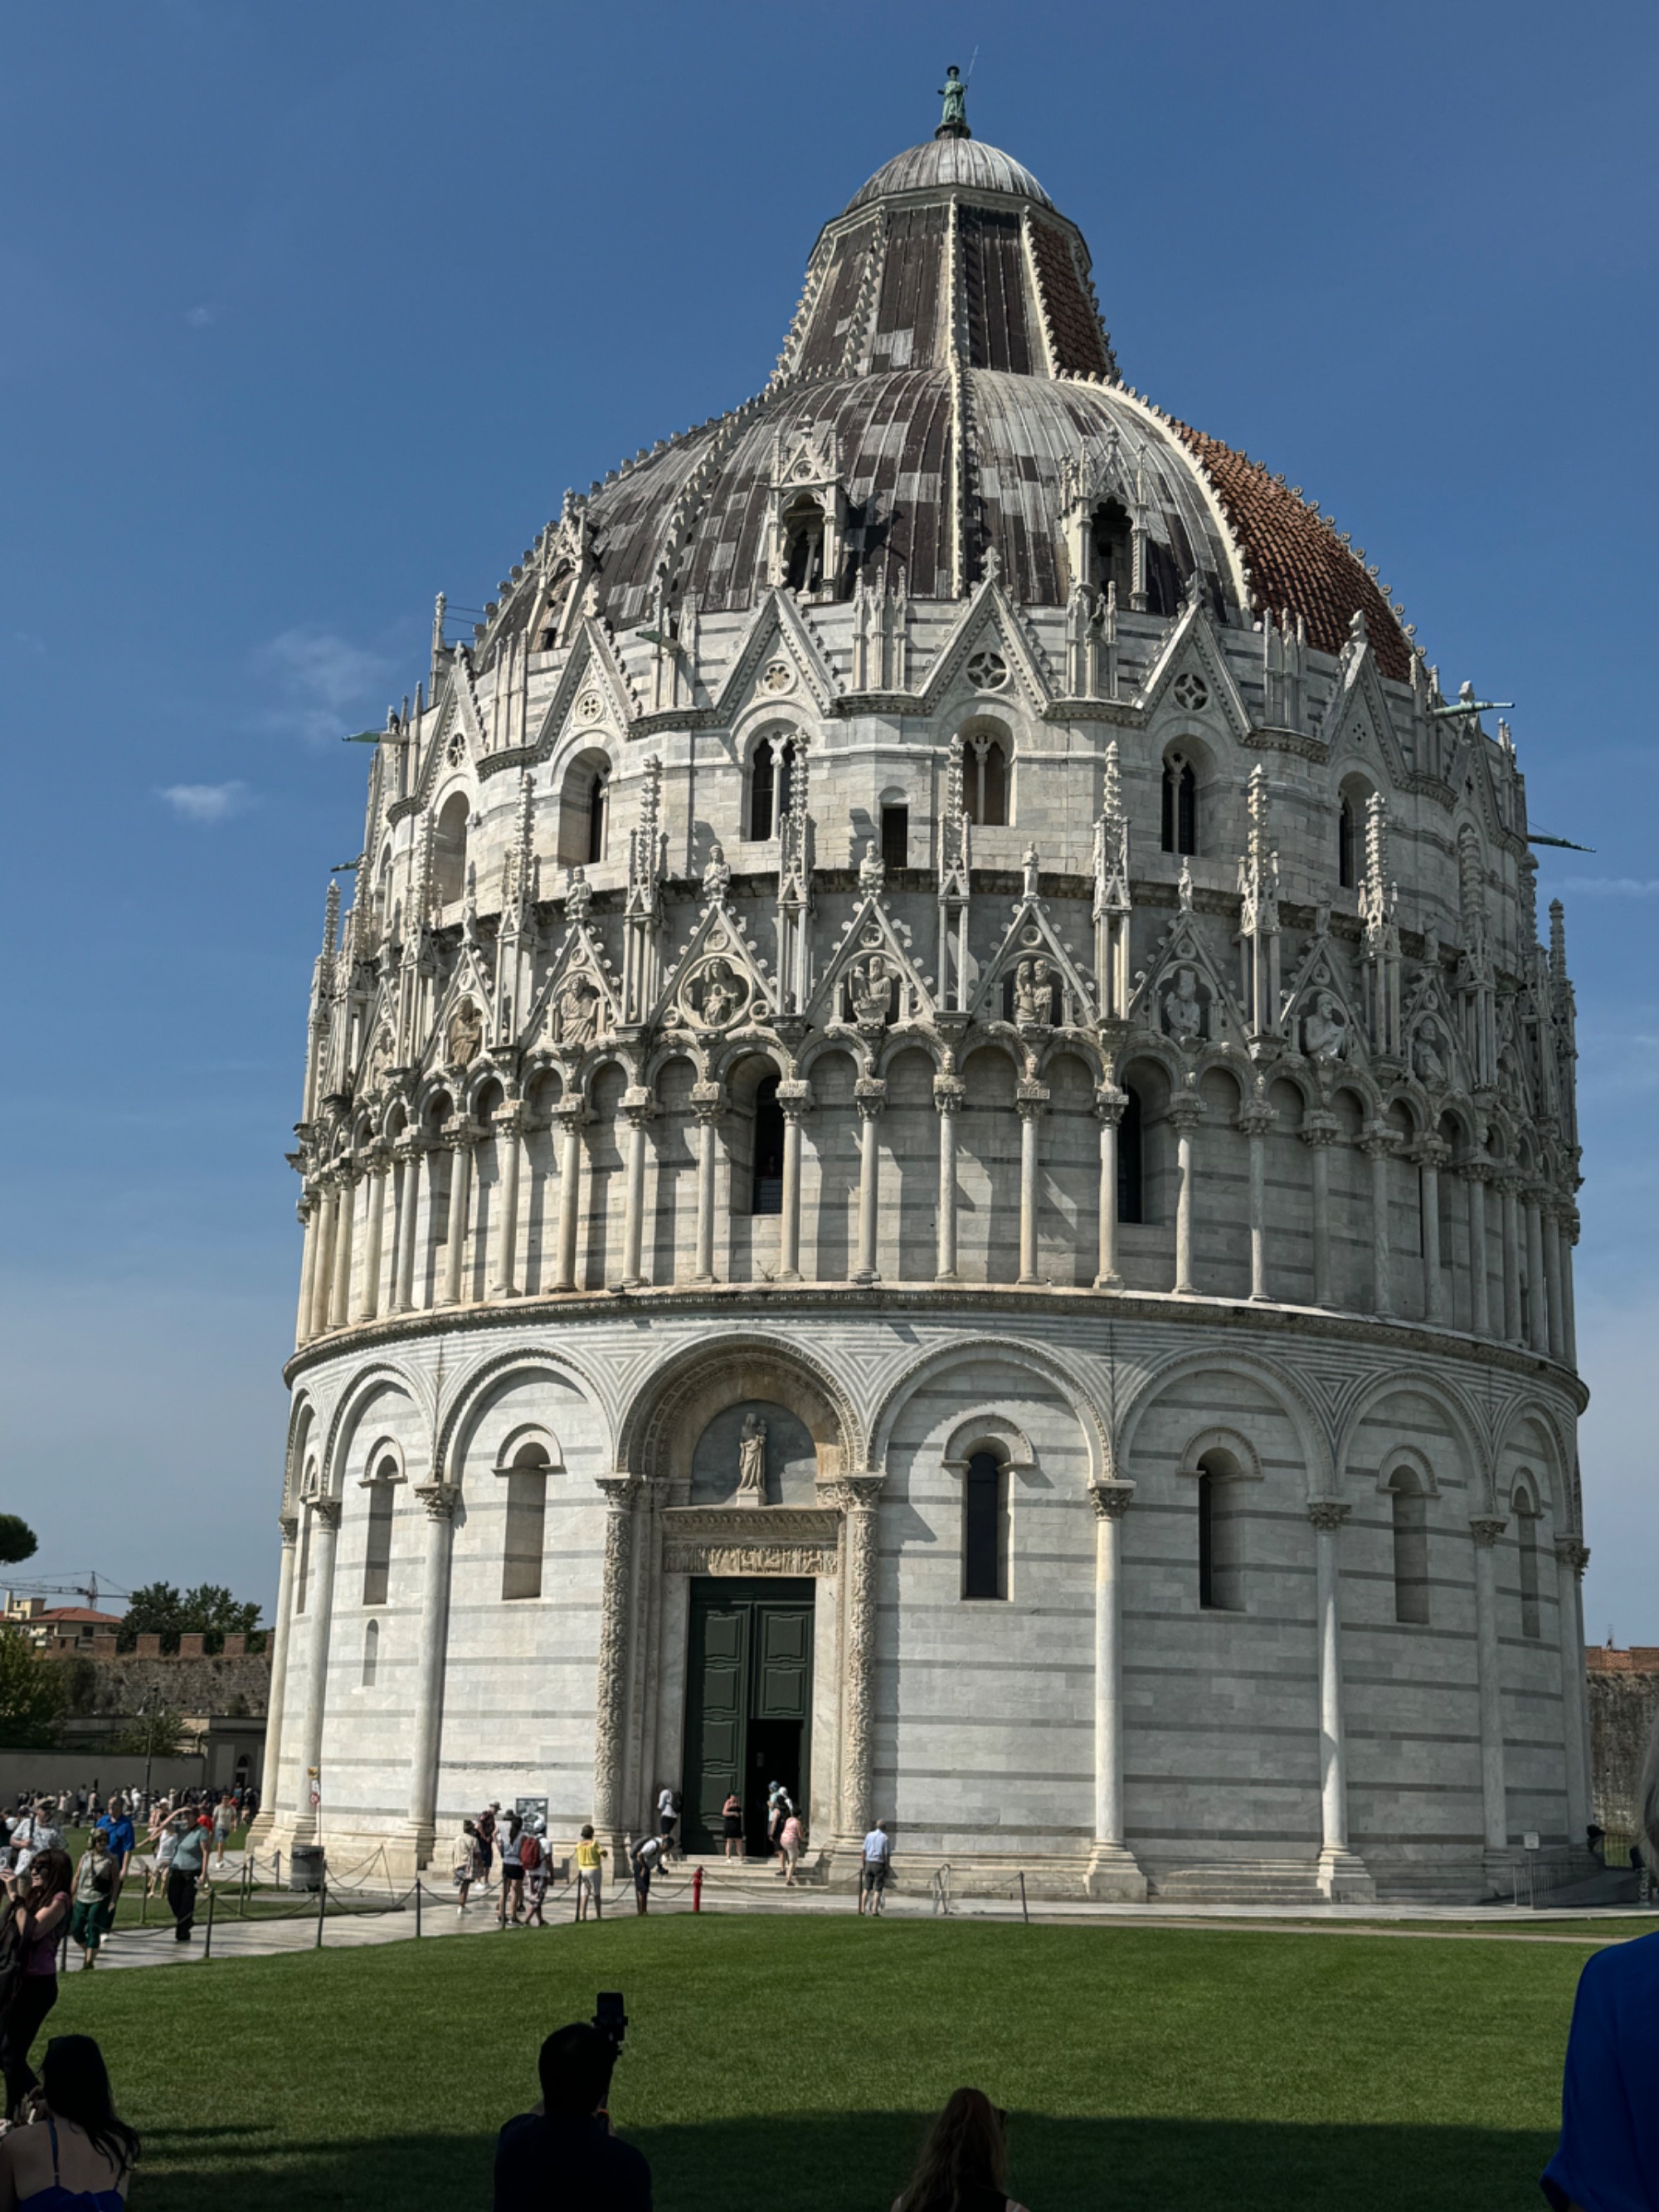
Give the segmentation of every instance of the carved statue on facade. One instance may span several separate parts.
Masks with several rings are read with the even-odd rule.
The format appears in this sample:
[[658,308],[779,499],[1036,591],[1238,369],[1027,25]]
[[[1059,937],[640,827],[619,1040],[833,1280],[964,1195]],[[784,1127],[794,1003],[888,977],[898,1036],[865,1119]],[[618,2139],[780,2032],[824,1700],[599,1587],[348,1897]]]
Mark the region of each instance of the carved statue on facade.
[[694,990],[698,994],[695,1001],[699,1019],[707,1027],[719,1029],[728,1025],[741,1012],[748,994],[745,985],[724,957],[709,961]]
[[1419,1079],[1430,1088],[1445,1085],[1447,1076],[1445,1063],[1437,1048],[1438,1030],[1433,1020],[1429,1018],[1422,1024],[1413,1045],[1413,1064]]
[[590,978],[577,970],[566,976],[556,998],[556,1041],[569,1046],[585,1046],[593,1042],[598,1031],[600,995]]
[[468,1066],[482,1049],[483,1033],[482,1017],[475,1002],[469,997],[461,1000],[452,1015],[447,1031],[447,1065],[458,1069]]
[[1048,1024],[1053,1018],[1053,965],[1044,957],[1022,959],[1016,967],[1013,997],[1016,1023]]
[[1182,1045],[1195,1045],[1202,1036],[1204,1004],[1199,994],[1197,973],[1192,967],[1183,966],[1176,971],[1175,988],[1164,995],[1163,1010],[1167,1033]]
[[855,1021],[861,1026],[880,1026],[890,1018],[896,975],[892,964],[880,951],[875,951],[851,963],[848,970],[848,991]]
[[702,884],[705,899],[711,902],[724,902],[727,896],[732,878],[732,868],[725,860],[721,846],[716,842],[710,847],[708,858],[703,872]]
[[737,1498],[738,1503],[764,1504],[766,1497],[765,1470],[767,1423],[752,1413],[744,1419],[738,1446]]
[[1304,1019],[1304,1048],[1308,1057],[1318,1061],[1334,1062],[1345,1058],[1348,1043],[1348,1021],[1334,994],[1327,989],[1317,993],[1313,1010]]
[[579,866],[571,868],[568,874],[564,905],[565,918],[568,924],[578,925],[586,921],[591,908],[592,896],[592,887],[587,883],[583,868]]
[[864,853],[860,862],[858,873],[860,893],[866,896],[880,893],[884,889],[886,871],[873,839],[866,842]]

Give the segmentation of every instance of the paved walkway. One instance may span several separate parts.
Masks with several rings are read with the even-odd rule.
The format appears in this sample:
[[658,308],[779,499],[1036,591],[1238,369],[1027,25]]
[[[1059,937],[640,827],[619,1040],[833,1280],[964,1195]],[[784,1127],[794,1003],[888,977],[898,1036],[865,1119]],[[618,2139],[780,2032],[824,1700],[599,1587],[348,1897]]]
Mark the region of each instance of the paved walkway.
[[[1635,1931],[1620,1923],[1654,1919],[1654,1911],[1630,1907],[1550,1911],[1414,1905],[1116,1905],[1087,1900],[1031,1900],[1028,1916],[1031,1924],[1236,1929],[1307,1935],[1365,1932],[1399,1938],[1545,1942],[1582,1946],[1621,1942]],[[852,1895],[805,1886],[788,1892],[776,1878],[752,1871],[738,1875],[705,1872],[702,1910],[710,1914],[854,1916]],[[247,1921],[216,1909],[210,1953],[213,1959],[277,1955],[318,1948],[317,1915],[295,1896],[295,1918]],[[179,1943],[168,1925],[119,1932],[106,1941],[97,1971],[179,1965],[204,1958],[205,1914],[190,1943]],[[488,1934],[533,1940],[542,1930],[497,1928],[495,1893],[477,1893],[465,1914],[457,1911],[451,1895],[423,1889],[418,1933],[422,1938]],[[362,1948],[416,1939],[417,1915],[412,1907],[378,1912],[328,1912],[322,1929],[323,1948]],[[953,1901],[949,1917],[963,1922],[1019,1922],[1023,1916],[1017,1892],[1006,1898],[966,1898]],[[676,1867],[653,1887],[653,1912],[687,1913],[691,1910],[690,1871]],[[932,1891],[890,1891],[884,1917],[895,1920],[927,1920],[936,1917]],[[548,1932],[573,1924],[573,1891],[562,1887],[549,1891],[545,1906]],[[612,1915],[633,1912],[632,1895],[625,1890],[608,1899]],[[70,1972],[81,1970],[71,1952]],[[1552,1923],[1571,1923],[1573,1933]]]

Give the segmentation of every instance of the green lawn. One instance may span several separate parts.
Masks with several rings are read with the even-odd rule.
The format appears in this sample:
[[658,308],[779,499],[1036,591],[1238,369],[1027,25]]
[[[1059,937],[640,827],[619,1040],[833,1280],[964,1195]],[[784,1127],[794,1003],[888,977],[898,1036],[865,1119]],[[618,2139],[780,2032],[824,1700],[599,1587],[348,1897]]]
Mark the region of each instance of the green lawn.
[[590,2013],[600,1986],[623,1990],[632,2025],[612,2099],[617,2122],[653,2160],[659,2212],[887,2212],[929,2112],[960,2082],[976,2082],[1012,2111],[1012,2186],[1034,2212],[1098,2207],[1203,2212],[1490,2212],[1540,2206],[1536,2178],[1553,2144],[1562,2048],[1582,1952],[1577,1947],[1212,1931],[860,1922],[847,1918],[665,1917],[267,1960],[68,1978],[52,2024],[100,2036],[124,2108],[147,2136],[137,2212],[287,2212],[293,2205],[408,2212],[487,2205],[492,2139],[501,2120],[533,2100],[535,2051],[548,2027]]

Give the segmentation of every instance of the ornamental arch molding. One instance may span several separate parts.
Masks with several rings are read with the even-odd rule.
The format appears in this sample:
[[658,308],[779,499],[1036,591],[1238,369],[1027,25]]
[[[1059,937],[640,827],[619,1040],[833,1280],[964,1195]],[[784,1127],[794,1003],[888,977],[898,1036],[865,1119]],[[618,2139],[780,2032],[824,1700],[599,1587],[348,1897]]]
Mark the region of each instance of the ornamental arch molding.
[[323,1474],[322,1494],[336,1500],[343,1494],[344,1469],[360,1424],[376,1402],[388,1392],[402,1395],[412,1407],[423,1433],[431,1434],[433,1408],[429,1397],[412,1376],[392,1362],[378,1363],[357,1374],[337,1406],[320,1463]]
[[[1109,1428],[1085,1380],[1060,1357],[1014,1338],[975,1337],[939,1346],[905,1369],[888,1388],[871,1425],[871,1468],[883,1468],[896,1425],[911,1400],[931,1382],[963,1364],[990,1360],[1023,1369],[1058,1391],[1078,1419],[1086,1443],[1091,1486],[1115,1480],[1115,1463]],[[1029,1460],[1031,1449],[1009,1416],[1002,1416],[1005,1434],[1020,1439]]]
[[1345,1489],[1352,1474],[1350,1462],[1359,1430],[1370,1411],[1387,1396],[1405,1390],[1425,1398],[1443,1416],[1471,1476],[1470,1510],[1479,1514],[1491,1510],[1493,1462],[1476,1416],[1457,1392],[1437,1376],[1407,1371],[1377,1376],[1365,1384],[1351,1401],[1343,1420],[1337,1454],[1338,1490]]
[[747,1333],[687,1346],[635,1395],[622,1420],[616,1462],[619,1470],[654,1481],[690,1480],[692,1452],[708,1422],[730,1407],[753,1399],[784,1405],[803,1422],[815,1443],[819,1480],[858,1471],[870,1463],[865,1449],[866,1432],[848,1389],[826,1364],[793,1342]]
[[988,1405],[975,1408],[955,1422],[940,1455],[945,1470],[958,1476],[965,1475],[970,1458],[981,1450],[992,1449],[1008,1471],[1024,1473],[1036,1467],[1036,1454],[1028,1435],[1009,1414],[995,1406]]
[[1132,1471],[1136,1439],[1142,1422],[1171,1386],[1194,1374],[1230,1374],[1255,1385],[1272,1400],[1295,1433],[1304,1457],[1310,1498],[1330,1496],[1334,1483],[1335,1462],[1327,1420],[1312,1400],[1284,1370],[1267,1359],[1229,1351],[1196,1350],[1182,1355],[1149,1372],[1130,1396],[1119,1422],[1118,1445],[1120,1465]]
[[[1569,1454],[1564,1447],[1557,1419],[1545,1403],[1528,1398],[1510,1410],[1499,1425],[1494,1438],[1492,1457],[1494,1487],[1498,1480],[1505,1454],[1513,1451],[1532,1468],[1532,1486],[1561,1530],[1572,1523],[1572,1486],[1568,1478]],[[1513,1473],[1503,1478],[1512,1489],[1515,1478]]]
[[1240,1430],[1226,1425],[1210,1425],[1197,1431],[1182,1448],[1176,1471],[1179,1475],[1195,1476],[1204,1472],[1201,1463],[1206,1455],[1217,1450],[1227,1453],[1237,1463],[1241,1478],[1259,1481],[1264,1479],[1257,1446]]
[[499,1389],[522,1380],[550,1379],[563,1389],[575,1390],[593,1413],[599,1425],[602,1456],[608,1451],[613,1426],[599,1391],[586,1372],[566,1356],[542,1347],[527,1347],[501,1353],[481,1363],[463,1378],[439,1425],[433,1459],[435,1480],[457,1486],[473,1428]]
[[1417,1494],[1431,1499],[1440,1496],[1440,1486],[1431,1454],[1416,1446],[1397,1445],[1389,1447],[1381,1457],[1376,1490],[1379,1494],[1388,1495],[1397,1487],[1397,1478],[1404,1472],[1414,1478]]
[[313,1441],[321,1422],[320,1408],[307,1390],[297,1392],[290,1411],[284,1463],[282,1511],[286,1514],[296,1508],[301,1494],[301,1480],[307,1455],[313,1449]]

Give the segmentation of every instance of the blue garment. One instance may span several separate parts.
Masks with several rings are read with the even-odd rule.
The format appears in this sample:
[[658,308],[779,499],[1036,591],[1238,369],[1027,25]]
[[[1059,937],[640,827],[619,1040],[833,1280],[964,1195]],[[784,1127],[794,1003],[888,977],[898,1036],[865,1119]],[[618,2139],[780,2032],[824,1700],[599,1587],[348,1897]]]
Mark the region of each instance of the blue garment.
[[52,2150],[53,2181],[47,2187],[19,2199],[19,2212],[124,2212],[124,2200],[118,2189],[93,2191],[75,2191],[64,2187],[58,2177],[58,2142],[54,2121],[48,2120]]
[[1587,2212],[1659,2212],[1659,1933],[1601,1950],[1587,1962],[1577,1984],[1564,2073],[1562,2132],[1559,2148],[1542,2178],[1543,2192],[1558,2212],[1575,2202]]
[[118,1820],[106,1814],[97,1824],[97,1828],[106,1832],[110,1852],[118,1862],[136,1848],[136,1836],[133,1823],[124,1814]]

